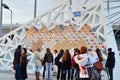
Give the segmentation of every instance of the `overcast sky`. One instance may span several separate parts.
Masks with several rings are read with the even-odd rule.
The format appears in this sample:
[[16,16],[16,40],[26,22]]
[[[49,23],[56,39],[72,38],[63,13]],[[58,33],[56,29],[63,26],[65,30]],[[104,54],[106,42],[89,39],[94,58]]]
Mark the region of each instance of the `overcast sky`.
[[[17,24],[23,24],[27,22],[32,19],[33,19],[34,15],[34,1],[36,0],[3,0],[3,4],[4,3],[8,5],[11,10],[12,8],[13,16],[13,24],[19,23]],[[37,16],[38,16],[43,13],[43,12],[48,10],[56,6],[61,3],[65,2],[67,0],[37,0]],[[3,19],[2,17],[3,21],[2,20],[3,24],[10,24],[10,11],[6,9],[3,8]],[[73,4],[75,4],[75,5],[80,3],[81,0],[72,0]],[[120,9],[116,8],[118,9],[113,9],[113,11],[109,11],[111,12],[109,14],[117,11],[120,10]],[[113,6],[119,6],[119,3],[114,3],[115,5]],[[110,3],[110,7],[112,7],[113,3]],[[96,0],[90,0],[93,2]],[[118,19],[118,16],[114,17],[116,18],[117,17]],[[105,6],[107,7],[107,3]]]
[[[32,19],[33,19],[34,15],[34,0],[3,0],[3,4],[4,3],[8,5],[11,10],[12,8],[13,16],[13,24],[17,23],[22,24],[27,22]],[[49,9],[54,7],[55,6],[56,6],[61,3],[65,1],[66,0],[37,0],[37,16],[38,16],[44,12],[45,11],[49,10]],[[3,24],[10,24],[10,11],[6,9],[3,8]]]

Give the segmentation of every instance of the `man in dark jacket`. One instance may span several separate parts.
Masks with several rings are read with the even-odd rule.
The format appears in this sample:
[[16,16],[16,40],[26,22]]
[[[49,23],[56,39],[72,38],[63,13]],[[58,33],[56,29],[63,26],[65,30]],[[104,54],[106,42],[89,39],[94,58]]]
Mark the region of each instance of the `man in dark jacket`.
[[14,55],[14,59],[16,63],[16,67],[15,70],[16,68],[15,72],[15,76],[16,80],[21,80],[20,65],[20,61],[21,51],[22,48],[21,45],[18,45],[17,49],[15,51]]
[[108,55],[107,60],[105,66],[108,68],[109,72],[110,79],[108,80],[113,80],[113,69],[115,65],[115,56],[114,58],[115,53],[113,51],[112,53],[112,48],[108,48]]

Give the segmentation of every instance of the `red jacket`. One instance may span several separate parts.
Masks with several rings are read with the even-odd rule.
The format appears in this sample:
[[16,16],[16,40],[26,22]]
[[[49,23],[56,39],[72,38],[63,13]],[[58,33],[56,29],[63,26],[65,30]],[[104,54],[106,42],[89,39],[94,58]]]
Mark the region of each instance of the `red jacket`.
[[71,60],[72,68],[75,68],[76,66],[76,64],[74,58],[76,55],[73,55]]

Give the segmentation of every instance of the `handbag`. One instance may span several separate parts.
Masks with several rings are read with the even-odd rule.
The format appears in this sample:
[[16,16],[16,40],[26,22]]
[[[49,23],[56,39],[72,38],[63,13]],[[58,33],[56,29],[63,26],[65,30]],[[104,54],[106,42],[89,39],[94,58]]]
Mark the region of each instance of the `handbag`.
[[97,62],[93,64],[95,68],[99,71],[101,71],[103,68],[103,63],[99,61],[97,61]]

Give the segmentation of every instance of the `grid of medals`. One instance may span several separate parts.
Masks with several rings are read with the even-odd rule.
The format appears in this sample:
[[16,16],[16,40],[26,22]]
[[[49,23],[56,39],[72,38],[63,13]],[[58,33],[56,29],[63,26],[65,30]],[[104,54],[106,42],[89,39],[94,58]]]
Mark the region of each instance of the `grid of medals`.
[[24,40],[24,44],[25,42],[26,46],[29,50],[32,49],[34,51],[38,49],[39,48],[41,48],[44,52],[45,50],[45,49],[49,47],[50,49],[55,50],[55,49],[58,50],[62,49],[66,50],[64,49],[69,49],[69,50],[73,48],[80,48],[81,46],[85,46],[89,48],[95,49],[98,48],[103,49],[105,48],[104,44],[100,41],[97,35],[98,34],[96,34],[91,30],[89,25],[88,24],[84,24],[77,32],[74,27],[71,24],[66,27],[65,26],[63,31],[59,25],[57,25],[48,30],[48,28],[44,26],[42,27],[37,31],[32,27],[27,31],[27,35],[25,39]]

